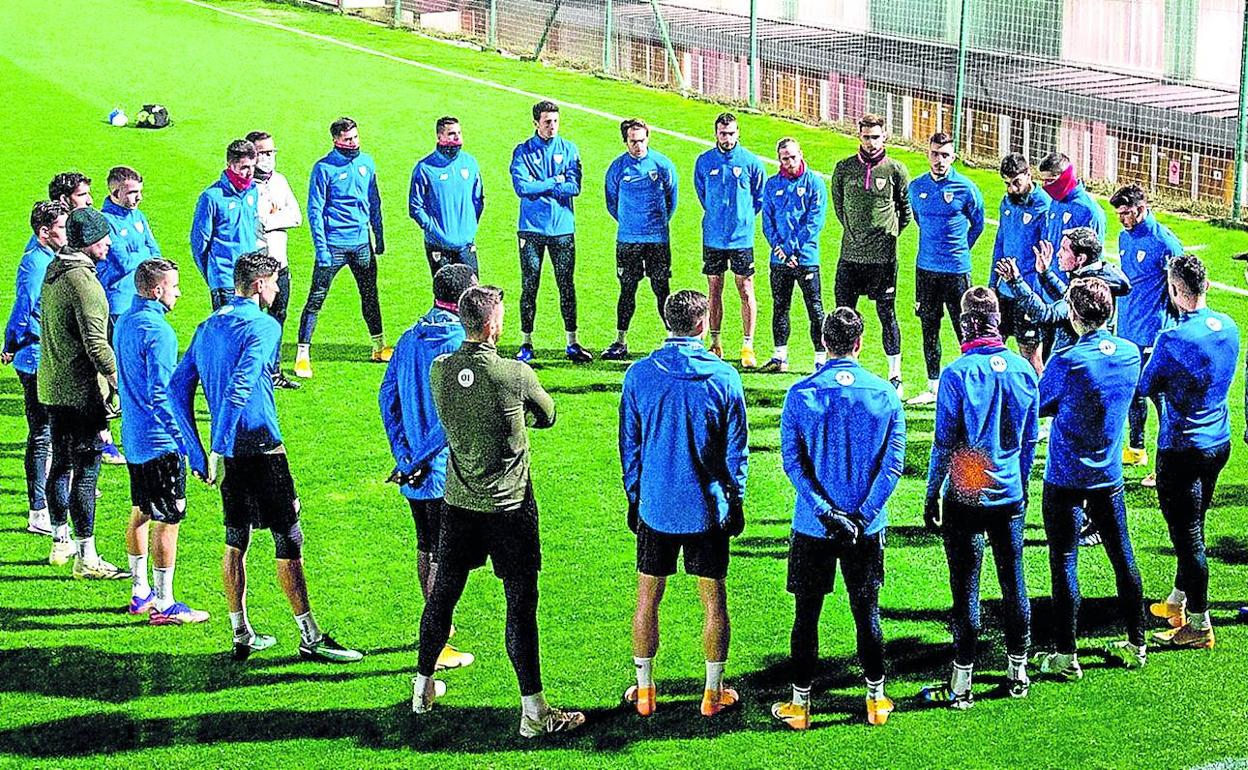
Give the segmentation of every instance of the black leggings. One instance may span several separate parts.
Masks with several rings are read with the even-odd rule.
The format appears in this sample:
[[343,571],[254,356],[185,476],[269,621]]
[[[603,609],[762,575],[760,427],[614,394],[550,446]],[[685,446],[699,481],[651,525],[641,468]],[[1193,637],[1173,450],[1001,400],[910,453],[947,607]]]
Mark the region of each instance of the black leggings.
[[773,263],[770,267],[770,283],[773,299],[773,316],[772,321],[773,341],[776,346],[787,345],[790,333],[790,310],[793,290],[795,283],[800,287],[809,322],[811,340],[817,353],[824,350],[821,327],[823,319],[820,272],[818,267],[791,267],[787,265]]
[[[922,345],[928,380],[936,380],[940,378],[942,353],[940,334],[940,318],[921,317]],[[961,332],[956,317],[951,317],[951,322],[956,336],[961,342]]]
[[360,292],[361,311],[370,335],[382,335],[383,327],[377,285],[377,262],[368,242],[357,247],[351,248],[330,247],[331,262],[327,265],[318,264],[314,266],[308,295],[301,316],[298,340],[302,345],[311,343],[319,315],[335,277],[344,266],[349,268]]
[[560,308],[566,331],[577,331],[577,305],[574,281],[575,255],[575,241],[573,235],[548,236],[530,232],[520,232],[518,236],[522,286],[520,306],[521,332],[532,333],[534,329],[543,258],[545,253],[549,253],[553,267],[560,300]]
[[1177,563],[1174,587],[1186,594],[1188,611],[1195,614],[1208,611],[1208,591],[1209,573],[1205,548],[1204,525],[1219,474],[1229,458],[1230,442],[1212,449],[1161,450],[1158,454],[1156,470],[1158,499],[1177,557]]
[[[1129,435],[1128,444],[1131,448],[1141,449],[1145,447],[1145,430],[1148,413],[1148,398],[1137,394],[1132,400],[1128,414]],[[1151,355],[1151,348],[1145,349],[1141,347],[1141,372],[1147,364]],[[1160,403],[1157,409],[1160,415]]]
[[98,434],[108,426],[99,408],[88,412],[71,407],[49,406],[51,449],[51,461],[47,484],[47,493],[51,523],[54,529],[66,524],[72,519],[75,539],[85,539],[93,536],[96,504],[96,492],[102,457],[103,442]]
[[[526,697],[542,691],[537,617],[538,599],[537,571],[531,573],[503,578],[506,607],[506,648],[517,676],[521,695]],[[454,610],[466,586],[469,571],[442,564],[438,570],[420,622],[418,673],[432,677],[436,667],[437,660],[448,639]]]
[[[855,624],[858,656],[866,678],[875,681],[884,677],[884,647],[878,603],[879,584],[869,581],[856,581],[858,585],[851,586],[847,575],[846,582],[850,597],[850,605]],[[811,686],[818,663],[818,630],[820,614],[826,597],[821,593],[805,593],[795,595],[795,619],[791,634],[792,683],[806,689]]]
[[[628,330],[636,310],[636,296],[642,276],[638,274],[625,273],[619,277],[620,289],[620,294],[617,306],[617,330],[624,331]],[[670,278],[652,278],[649,283],[657,301],[659,317],[663,320],[664,305],[670,293]]]

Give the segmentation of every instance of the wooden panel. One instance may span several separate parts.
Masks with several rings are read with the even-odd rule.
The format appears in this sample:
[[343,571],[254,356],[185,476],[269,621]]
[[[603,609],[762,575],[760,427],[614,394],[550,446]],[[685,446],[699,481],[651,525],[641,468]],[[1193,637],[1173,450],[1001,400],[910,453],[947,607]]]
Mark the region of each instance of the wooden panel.
[[1177,197],[1190,198],[1192,187],[1192,154],[1170,144],[1158,143],[1158,158],[1157,189]]
[[1200,160],[1198,186],[1198,199],[1203,200],[1228,203],[1232,202],[1234,183],[1234,163],[1232,158],[1201,154]]
[[1117,183],[1124,186],[1133,183],[1140,185],[1145,190],[1150,189],[1151,163],[1152,144],[1134,139],[1119,137],[1118,148]]
[[995,111],[975,109],[969,109],[970,123],[970,154],[975,157],[988,158],[995,158],[999,156],[1000,136],[999,117]]

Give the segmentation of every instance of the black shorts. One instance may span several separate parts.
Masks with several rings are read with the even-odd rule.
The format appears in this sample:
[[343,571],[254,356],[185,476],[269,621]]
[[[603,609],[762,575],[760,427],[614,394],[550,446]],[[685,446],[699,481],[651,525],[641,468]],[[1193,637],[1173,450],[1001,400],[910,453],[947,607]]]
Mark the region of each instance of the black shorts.
[[838,262],[834,285],[834,293],[838,306],[853,306],[861,295],[878,302],[883,299],[895,300],[898,271],[898,264],[895,260],[888,263],[862,263],[850,262],[842,259]]
[[753,276],[755,272],[753,247],[738,249],[720,249],[704,246],[703,251],[703,275],[722,275],[730,269],[735,275],[743,277]]
[[1039,345],[1042,340],[1042,329],[1036,324],[1027,319],[1015,299],[998,295],[1001,315],[1000,333],[1004,340],[1012,336],[1018,340],[1019,344],[1032,346]]
[[970,273],[942,273],[916,268],[916,294],[915,315],[921,318],[938,320],[942,318],[946,307],[955,321],[958,320],[961,297],[970,287]]
[[299,520],[300,506],[285,452],[224,458],[225,475],[220,485],[223,505],[225,526],[229,528],[286,530]]
[[501,579],[528,577],[541,569],[541,553],[537,507],[531,488],[520,508],[504,511],[479,512],[446,504],[442,514],[435,560],[440,570],[469,571],[485,565],[487,559],[492,562],[494,574]]
[[417,539],[417,549],[422,552],[432,554],[436,552],[440,532],[444,502],[442,498],[420,500],[408,499],[416,531]]
[[729,537],[722,529],[716,528],[703,533],[685,534],[670,534],[657,531],[639,521],[637,536],[637,569],[639,573],[654,577],[666,577],[676,574],[678,557],[683,549],[685,573],[699,577],[722,581],[726,576],[729,560]]
[[671,257],[670,244],[666,242],[658,243],[634,243],[616,242],[616,262],[617,276],[622,280],[639,281],[643,276],[650,279],[671,279]]
[[186,517],[186,473],[182,458],[177,452],[170,452],[140,464],[128,463],[131,503],[144,515],[159,523],[177,525]]
[[444,266],[452,264],[465,264],[472,268],[474,272],[479,272],[477,252],[475,244],[469,244],[460,248],[455,248],[431,245],[426,241],[424,246],[427,259],[432,274],[436,274],[437,270]]
[[791,539],[788,561],[787,591],[796,595],[827,595],[834,590],[837,563],[839,560],[847,590],[857,592],[866,588],[878,591],[884,581],[884,541],[882,532],[861,539],[853,546],[843,549],[835,541],[794,532]]

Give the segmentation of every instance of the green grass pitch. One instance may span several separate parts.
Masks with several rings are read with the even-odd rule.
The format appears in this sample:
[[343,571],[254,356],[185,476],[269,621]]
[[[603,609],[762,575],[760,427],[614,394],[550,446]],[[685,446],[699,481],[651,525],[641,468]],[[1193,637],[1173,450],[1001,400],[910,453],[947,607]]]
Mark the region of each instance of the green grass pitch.
[[[22,394],[10,369],[0,373],[0,765],[18,767],[676,767],[1191,767],[1248,755],[1248,626],[1235,624],[1234,607],[1248,600],[1248,531],[1242,443],[1223,476],[1208,525],[1217,647],[1209,652],[1157,653],[1142,672],[1106,668],[1090,653],[1081,684],[1038,683],[1024,702],[985,700],[969,713],[919,709],[913,698],[922,684],[947,675],[949,590],[942,548],[921,526],[921,499],[931,435],[931,411],[910,410],[906,474],[893,501],[882,609],[895,716],[882,730],[865,726],[850,616],[842,591],[831,597],[824,615],[815,726],[803,735],[774,724],[767,709],[783,693],[792,605],[783,585],[792,496],[778,458],[779,407],[795,376],[746,375],[752,447],[746,533],[734,543],[728,586],[733,632],[728,678],[744,693],[744,709],[710,722],[696,715],[701,682],[700,614],[691,578],[674,578],[665,605],[659,658],[660,710],[645,722],[617,706],[631,675],[629,631],[634,595],[633,540],[625,525],[615,440],[620,364],[573,368],[555,357],[563,342],[552,276],[547,272],[538,315],[539,375],[562,411],[556,428],[532,435],[545,553],[540,612],[545,683],[553,703],[587,709],[591,721],[582,732],[552,741],[524,742],[517,735],[517,688],[503,647],[501,586],[487,573],[475,574],[457,614],[459,645],[479,655],[475,666],[445,675],[450,689],[434,714],[417,722],[408,707],[420,600],[413,559],[414,533],[405,503],[384,481],[391,464],[375,401],[382,368],[365,362],[368,347],[351,280],[340,278],[327,304],[313,352],[316,375],[300,392],[278,394],[279,413],[303,505],[310,593],[321,626],[369,653],[361,665],[339,668],[298,662],[296,629],[275,583],[268,536],[259,536],[250,559],[252,624],[279,637],[279,647],[240,667],[225,658],[229,634],[219,572],[222,534],[218,493],[192,481],[177,570],[178,596],[214,614],[204,627],[150,628],[126,616],[127,584],[82,584],[46,564],[47,541],[24,533]],[[479,244],[484,277],[518,296],[514,198],[506,173],[511,147],[531,133],[529,91],[708,140],[717,105],[469,50],[335,16],[249,0],[221,0],[210,7],[176,0],[8,0],[0,11],[0,75],[8,116],[0,196],[0,305],[6,315],[30,206],[55,172],[76,167],[94,177],[97,206],[111,165],[132,164],[146,176],[145,209],[166,255],[182,262],[185,296],[170,318],[184,346],[208,307],[207,292],[186,251],[196,194],[220,173],[225,143],[255,128],[272,131],[281,150],[278,163],[302,200],[309,166],[329,148],[327,125],[341,113],[354,116],[380,171],[390,250],[381,260],[383,311],[391,340],[430,305],[428,271],[405,203],[409,169],[432,145],[436,117],[457,114],[485,174],[487,205]],[[602,173],[622,148],[616,123],[601,114],[564,107],[562,132],[582,149],[587,181],[577,209],[582,340],[598,352],[614,335],[613,227],[601,198]],[[675,287],[701,287],[697,206],[690,175],[699,144],[657,132],[651,143],[678,163],[683,188],[674,226]],[[1148,597],[1167,592],[1175,566],[1153,493],[1136,485],[1143,469],[1130,470],[1129,517]],[[827,172],[856,142],[833,132],[750,114],[741,118],[743,143],[765,157],[783,134],[801,139],[812,167]],[[1120,635],[1108,562],[1096,549],[1082,552],[1083,638],[1088,646]],[[1200,246],[1215,281],[1242,288],[1243,276],[1228,255],[1248,248],[1248,234],[1221,231],[1194,220],[1163,216],[1186,244]],[[122,563],[128,487],[123,469],[104,469],[98,523],[101,554]],[[1026,557],[1036,647],[1047,641],[1049,574],[1037,504],[1031,506]],[[976,689],[986,692],[1004,667],[992,572],[985,579],[986,624]],[[118,104],[133,114],[145,100],[166,103],[176,124],[163,133],[111,128],[103,117]],[[306,296],[311,260],[306,227],[291,233],[295,318]],[[917,324],[902,302],[905,375],[912,391],[923,381]],[[661,336],[645,285],[631,343],[644,350]],[[866,365],[883,372],[878,324],[866,306]],[[1248,325],[1245,296],[1214,289],[1210,302]],[[902,297],[913,292],[914,228],[902,237]],[[769,295],[760,285],[759,356],[770,353]],[[992,169],[972,171],[993,212],[1002,189]],[[795,318],[794,369],[808,371],[811,351]],[[727,298],[726,346],[731,354],[739,344],[735,297]],[[994,233],[991,227],[976,249],[976,277],[984,279]],[[823,242],[828,284],[840,230],[830,221]],[[508,87],[503,89],[410,66],[410,60]],[[1237,438],[1244,427],[1238,381],[1231,392]],[[513,349],[519,336],[514,302],[503,343]],[[918,174],[922,157],[894,150]],[[957,352],[946,329],[945,360]],[[294,318],[285,336],[293,358]]]

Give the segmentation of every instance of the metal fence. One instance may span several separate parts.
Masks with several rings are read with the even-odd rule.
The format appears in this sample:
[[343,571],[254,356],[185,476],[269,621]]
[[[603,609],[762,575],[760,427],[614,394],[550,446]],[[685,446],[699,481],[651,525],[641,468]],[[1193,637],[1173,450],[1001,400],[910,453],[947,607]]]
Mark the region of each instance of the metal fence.
[[954,135],[962,156],[990,164],[1006,152],[1019,151],[1035,161],[1056,150],[1069,155],[1084,178],[1104,187],[1137,182],[1170,205],[1240,217],[1245,190],[1244,59],[1248,53],[1243,0],[679,0],[378,0],[396,24],[472,39],[483,45],[822,123],[849,123],[868,110],[885,116],[891,134],[921,144],[936,130]]

